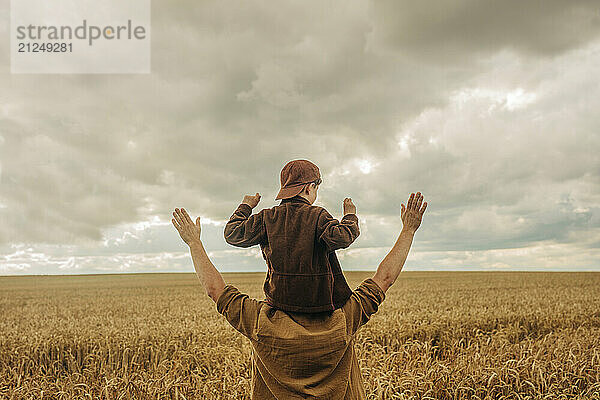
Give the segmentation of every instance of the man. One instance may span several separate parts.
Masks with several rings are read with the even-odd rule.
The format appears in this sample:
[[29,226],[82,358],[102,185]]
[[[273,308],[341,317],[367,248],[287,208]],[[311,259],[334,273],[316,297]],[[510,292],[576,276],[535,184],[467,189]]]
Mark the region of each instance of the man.
[[317,314],[304,314],[274,309],[263,301],[252,299],[231,285],[227,285],[206,254],[200,236],[201,230],[199,217],[193,222],[184,209],[175,209],[172,222],[182,238],[189,246],[196,273],[207,294],[216,304],[218,312],[224,315],[231,325],[252,342],[252,399],[334,399],[345,400],[366,398],[358,363],[354,350],[353,340],[358,329],[368,321],[385,297],[385,293],[397,278],[407,258],[414,235],[420,224],[427,205],[420,192],[411,193],[406,206],[401,204],[402,230],[395,244],[380,264],[375,274],[361,283],[342,308]]

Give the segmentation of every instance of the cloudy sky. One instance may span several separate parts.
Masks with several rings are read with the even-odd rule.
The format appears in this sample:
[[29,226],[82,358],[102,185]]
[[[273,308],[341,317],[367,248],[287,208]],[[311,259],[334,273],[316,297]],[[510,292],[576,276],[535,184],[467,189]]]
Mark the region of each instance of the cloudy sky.
[[429,205],[405,267],[409,270],[600,270],[600,14],[598,1],[363,1],[326,2],[322,1],[173,2],[152,0],[152,74],[131,75],[19,75],[10,73],[9,0],[0,1],[0,274],[70,274],[81,273],[193,271],[189,253],[169,221],[172,209],[181,206],[204,219],[202,238],[216,266],[223,271],[265,271],[258,249],[235,249],[223,241],[223,225],[246,193],[262,193],[260,208],[276,205],[280,169],[289,159],[308,158],[320,167],[323,177],[317,203],[340,219],[342,198],[353,197],[360,218],[361,236],[349,249],[337,252],[345,269],[375,269],[401,230],[400,205],[412,192],[421,191]]

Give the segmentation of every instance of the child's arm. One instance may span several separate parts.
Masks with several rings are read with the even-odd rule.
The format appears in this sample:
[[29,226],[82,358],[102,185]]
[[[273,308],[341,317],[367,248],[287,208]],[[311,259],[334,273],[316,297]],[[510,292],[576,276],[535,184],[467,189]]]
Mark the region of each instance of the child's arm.
[[226,242],[234,246],[241,247],[249,247],[263,242],[266,235],[263,222],[263,215],[262,211],[256,214],[252,214],[252,209],[257,206],[261,196],[257,193],[253,196],[247,195],[232,215],[224,230],[224,235]]
[[323,209],[319,217],[317,234],[318,233],[320,241],[324,242],[331,251],[348,247],[360,234],[358,223],[358,218],[356,215],[356,208],[350,198],[346,198],[343,203],[344,215],[340,222],[331,216],[327,211]]

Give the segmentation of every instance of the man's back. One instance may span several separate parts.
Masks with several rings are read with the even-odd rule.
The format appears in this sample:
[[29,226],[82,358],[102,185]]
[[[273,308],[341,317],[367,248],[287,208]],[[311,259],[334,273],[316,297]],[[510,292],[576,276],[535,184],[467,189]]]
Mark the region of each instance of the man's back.
[[283,310],[298,312],[314,312],[331,311],[342,306],[347,300],[351,293],[343,275],[335,250],[349,246],[359,236],[358,219],[355,214],[348,214],[343,217],[341,222],[331,216],[324,208],[312,205],[301,196],[282,200],[280,205],[267,209],[263,209],[259,213],[251,215],[252,208],[242,203],[231,217],[224,230],[225,239],[230,244],[241,247],[248,247],[259,243],[269,271],[264,285],[265,296],[269,304]]
[[231,285],[227,285],[217,301],[217,309],[235,329],[251,340],[253,348],[252,399],[303,399],[309,396],[320,399],[337,399],[344,400],[365,398],[363,383],[353,345],[353,339],[360,326],[366,323],[384,299],[386,295],[372,279],[367,279],[354,291],[342,308],[334,311],[315,314],[294,313],[275,309],[264,302],[251,299]]

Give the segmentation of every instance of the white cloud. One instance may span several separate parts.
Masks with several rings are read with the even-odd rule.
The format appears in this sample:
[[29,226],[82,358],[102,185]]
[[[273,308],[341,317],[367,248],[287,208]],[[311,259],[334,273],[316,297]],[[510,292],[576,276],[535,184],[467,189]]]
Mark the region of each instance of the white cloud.
[[492,112],[498,108],[513,111],[530,105],[535,102],[537,95],[531,92],[525,92],[523,88],[518,87],[513,89],[505,89],[503,90],[477,87],[478,88],[465,88],[458,91],[450,96],[450,101],[456,103],[457,107],[461,110],[472,105],[473,101],[484,100],[489,104],[488,108],[488,112]]

